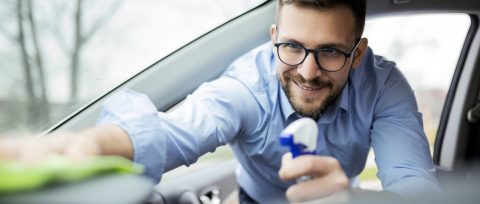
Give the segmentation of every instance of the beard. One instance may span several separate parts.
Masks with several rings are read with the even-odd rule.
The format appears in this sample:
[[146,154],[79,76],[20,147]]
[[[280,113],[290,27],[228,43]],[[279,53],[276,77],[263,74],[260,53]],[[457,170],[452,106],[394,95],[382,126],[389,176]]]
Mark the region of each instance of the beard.
[[[307,117],[311,118],[316,121],[322,116],[325,111],[338,97],[341,89],[334,89],[333,83],[329,81],[323,81],[318,78],[313,79],[315,80],[306,81],[301,75],[296,72],[286,72],[283,77],[278,74],[282,88],[286,95],[288,100],[292,106],[293,110],[299,115],[303,117]],[[295,83],[308,84],[308,86],[314,87],[318,89],[328,90],[327,95],[313,96],[303,96],[296,94],[294,94],[292,86],[296,86]]]

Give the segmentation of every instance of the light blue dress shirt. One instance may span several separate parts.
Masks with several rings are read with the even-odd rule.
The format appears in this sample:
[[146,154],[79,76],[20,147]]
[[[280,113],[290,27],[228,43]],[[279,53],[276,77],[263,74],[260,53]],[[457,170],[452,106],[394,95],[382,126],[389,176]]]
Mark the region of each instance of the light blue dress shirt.
[[[128,90],[114,96],[105,102],[98,123],[119,125],[128,133],[133,144],[134,154],[134,161],[145,166],[147,175],[157,180],[161,178],[162,173],[181,165],[191,165],[203,154],[214,151],[216,147],[229,143],[241,165],[237,170],[237,181],[248,194],[261,203],[286,202],[284,192],[292,182],[280,181],[278,174],[282,155],[289,150],[279,144],[279,134],[288,124],[298,118],[288,101],[278,81],[275,68],[275,57],[271,43],[266,43],[236,60],[219,78],[201,85],[193,94],[189,95],[180,107],[168,113],[157,112],[156,108],[145,95]],[[368,49],[360,67],[351,71],[347,84],[336,101],[317,122],[319,131],[318,135],[317,154],[336,157],[348,177],[355,177],[363,171],[370,146],[374,151],[376,156],[375,160],[378,167],[378,176],[382,182],[383,189],[403,195],[409,195],[422,192],[426,189],[438,189],[428,143],[423,131],[421,114],[418,110],[414,94],[407,81],[393,63],[375,55]]]

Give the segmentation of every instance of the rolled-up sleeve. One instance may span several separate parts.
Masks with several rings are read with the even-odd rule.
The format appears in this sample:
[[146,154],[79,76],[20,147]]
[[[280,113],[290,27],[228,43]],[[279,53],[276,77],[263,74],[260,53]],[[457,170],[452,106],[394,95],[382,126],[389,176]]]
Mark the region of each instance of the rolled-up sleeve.
[[[243,130],[246,116],[250,110],[258,110],[258,105],[247,88],[237,80],[230,77],[221,77],[213,81],[203,84],[192,94],[188,96],[178,107],[167,113],[157,111],[154,105],[147,96],[130,90],[123,91],[107,100],[104,104],[97,124],[114,124],[119,126],[127,132],[133,144],[134,162],[144,165],[146,169],[146,175],[158,181],[163,173],[182,165],[188,166],[197,161],[198,157],[208,152],[213,152],[218,147],[226,144]],[[257,119],[248,119],[255,122]]]
[[164,137],[158,137],[162,134],[161,131],[160,121],[157,115],[157,110],[154,105],[147,96],[130,90],[125,90],[107,99],[107,100],[103,105],[97,124],[113,124],[119,126],[127,132],[133,145],[134,154],[133,161],[145,166],[145,174],[150,177],[158,181],[163,173],[165,164],[165,154],[166,150]]

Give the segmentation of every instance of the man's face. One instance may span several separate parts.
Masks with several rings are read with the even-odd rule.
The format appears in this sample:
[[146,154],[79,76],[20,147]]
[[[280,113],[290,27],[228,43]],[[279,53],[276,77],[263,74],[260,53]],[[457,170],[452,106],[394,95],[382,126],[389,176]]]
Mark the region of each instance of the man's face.
[[[272,42],[295,42],[309,49],[335,48],[347,53],[351,51],[355,44],[355,20],[352,11],[345,7],[341,6],[333,9],[322,11],[290,5],[284,5],[281,10],[278,20],[278,26],[273,25],[271,29]],[[312,52],[306,58],[303,63],[296,66],[285,65],[276,55],[277,74],[281,84],[294,110],[299,114],[303,116],[318,119],[326,108],[335,101],[342,90],[347,80],[353,57],[348,58],[344,66],[340,71],[334,72],[327,72],[319,69]],[[274,46],[274,53],[277,53],[277,48]]]

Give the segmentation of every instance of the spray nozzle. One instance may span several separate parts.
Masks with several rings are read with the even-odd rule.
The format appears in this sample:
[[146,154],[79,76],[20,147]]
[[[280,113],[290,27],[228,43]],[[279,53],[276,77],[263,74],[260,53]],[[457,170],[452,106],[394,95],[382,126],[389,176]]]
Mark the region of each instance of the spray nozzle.
[[288,146],[293,157],[294,158],[300,155],[309,154],[315,154],[317,139],[318,130],[316,122],[312,119],[308,118],[302,118],[295,121],[286,127],[282,132],[280,136],[280,144],[284,146]]

